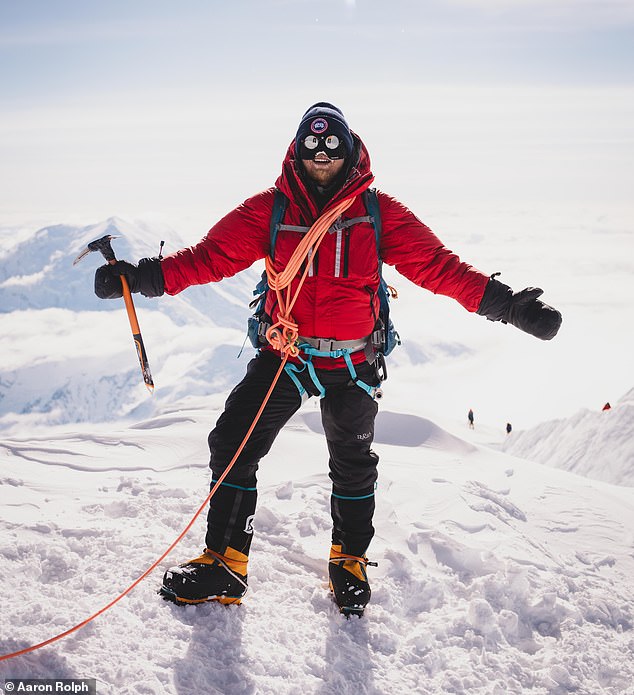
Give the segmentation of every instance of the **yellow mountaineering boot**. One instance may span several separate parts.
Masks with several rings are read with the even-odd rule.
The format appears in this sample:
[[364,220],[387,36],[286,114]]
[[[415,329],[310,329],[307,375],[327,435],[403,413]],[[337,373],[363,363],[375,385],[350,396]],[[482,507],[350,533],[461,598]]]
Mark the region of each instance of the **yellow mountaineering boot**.
[[341,613],[347,616],[354,615],[361,617],[370,599],[371,591],[366,570],[367,565],[376,567],[377,563],[369,562],[366,557],[354,556],[342,552],[342,546],[333,544],[330,551],[329,566],[329,585]]
[[209,601],[214,601],[224,604],[239,604],[247,589],[247,568],[248,556],[228,546],[224,555],[207,549],[197,558],[169,569],[165,573],[162,586],[158,593],[166,599],[180,605],[201,603]]

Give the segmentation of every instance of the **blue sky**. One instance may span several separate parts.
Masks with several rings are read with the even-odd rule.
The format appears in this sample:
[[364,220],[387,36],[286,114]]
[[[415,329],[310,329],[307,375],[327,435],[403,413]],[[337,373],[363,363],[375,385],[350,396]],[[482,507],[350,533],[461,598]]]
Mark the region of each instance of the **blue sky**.
[[[492,178],[508,170],[508,148],[522,136],[522,143],[555,144],[561,165],[561,148],[592,143],[592,152],[574,154],[615,179],[604,188],[618,191],[631,159],[634,75],[634,10],[631,2],[602,0],[446,0],[435,2],[416,0],[349,0],[245,2],[118,0],[107,1],[29,1],[0,3],[0,224],[27,216],[138,214],[163,210],[173,219],[186,210],[222,208],[271,183],[300,115],[311,102],[327,99],[340,104],[359,133],[372,135],[374,162],[384,161],[390,183],[407,154],[431,163],[446,188],[452,173],[440,171],[448,164],[464,172],[490,153]],[[455,196],[484,195],[456,177]],[[592,188],[589,182],[569,195],[583,195]],[[238,156],[250,158],[248,174]],[[536,177],[537,160],[527,167]],[[400,164],[389,158],[400,152]]]
[[380,81],[404,79],[426,82],[600,84],[632,84],[634,80],[634,11],[629,0],[618,2],[607,0],[490,1],[426,0],[359,1],[327,0],[317,3],[300,0],[256,2],[113,0],[105,3],[76,0],[29,1],[0,4],[0,59],[4,99],[36,100],[37,96],[85,94],[98,89],[148,88],[159,89],[186,84],[216,86],[239,80],[246,85],[288,80],[347,81],[368,70]]

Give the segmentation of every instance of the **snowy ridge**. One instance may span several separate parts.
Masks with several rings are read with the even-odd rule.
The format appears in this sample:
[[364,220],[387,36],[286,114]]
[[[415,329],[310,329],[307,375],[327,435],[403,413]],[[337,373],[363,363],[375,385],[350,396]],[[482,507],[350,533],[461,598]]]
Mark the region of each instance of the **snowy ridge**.
[[[97,267],[105,262],[100,253],[91,253],[75,266],[71,264],[88,243],[107,234],[119,237],[111,242],[117,258],[136,262],[139,258],[158,256],[160,240],[167,241],[163,253],[170,253],[186,245],[177,232],[164,226],[149,225],[141,221],[130,222],[117,218],[110,218],[100,223],[82,227],[61,224],[45,227],[24,238],[19,235],[17,242],[9,244],[13,236],[9,230],[0,230],[4,238],[0,269],[0,312],[7,313],[15,310],[42,309],[54,307],[71,309],[75,311],[114,311],[120,302],[99,300],[92,291],[94,274]],[[255,273],[245,273],[220,285],[215,284],[191,288],[186,297],[173,297],[169,302],[149,299],[139,295],[134,296],[137,307],[164,312],[180,323],[205,322],[212,316],[218,325],[241,328],[244,321],[227,308],[242,306],[251,299],[250,294]]]
[[[0,432],[19,426],[37,426],[108,420],[129,416],[137,417],[153,413],[157,407],[141,384],[135,350],[122,300],[100,301],[92,292],[95,269],[105,262],[99,253],[90,254],[74,267],[71,263],[90,241],[108,234],[119,237],[112,242],[118,258],[133,260],[158,253],[160,239],[166,240],[166,253],[184,245],[173,230],[111,218],[99,224],[82,227],[66,225],[48,226],[28,235],[14,235],[3,229],[2,260],[0,267],[0,347],[4,356],[0,377]],[[164,404],[185,395],[226,389],[243,371],[244,362],[236,360],[245,335],[250,302],[257,272],[252,269],[220,284],[193,287],[184,295],[151,299],[136,294],[134,300],[154,379],[160,386],[160,398]]]
[[[337,612],[327,590],[326,563],[330,523],[324,440],[314,430],[314,413],[309,403],[289,424],[260,470],[261,491],[249,571],[250,588],[241,607],[202,606],[183,609],[161,601],[155,593],[165,567],[199,553],[205,522],[200,519],[173,555],[128,597],[84,629],[43,650],[0,664],[0,677],[96,677],[100,694],[125,695],[142,692],[188,695],[194,692],[271,695],[290,693],[421,693],[564,695],[569,692],[619,694],[630,692],[634,669],[631,657],[634,607],[631,511],[634,493],[485,449],[420,418],[424,436],[401,447],[395,444],[399,415],[385,411],[377,424],[377,448],[382,458],[375,524],[377,533],[369,554],[380,566],[372,570],[373,599],[363,619],[346,621]],[[94,612],[134,580],[176,536],[199,505],[207,485],[205,432],[218,413],[193,400],[122,430],[97,427],[56,428],[41,437],[2,440],[0,578],[12,595],[0,614],[0,650],[5,653],[48,638]],[[409,415],[403,418],[404,429],[415,424]]]
[[634,389],[620,399],[611,410],[603,411],[582,410],[571,418],[546,422],[526,431],[515,433],[505,441],[502,448],[509,453],[590,477],[620,485],[634,486]]
[[[245,331],[219,327],[209,320],[204,324],[191,323],[185,331],[167,315],[159,311],[137,310],[155,382],[161,387],[158,395],[152,399],[143,385],[125,309],[106,312],[73,312],[67,309],[52,309],[16,311],[0,317],[5,333],[0,342],[9,349],[0,377],[0,430],[9,431],[16,426],[21,429],[79,422],[111,421],[124,417],[145,417],[155,412],[156,408],[183,396],[225,391],[244,372],[244,360],[237,359]],[[46,347],[42,351],[43,335]]]

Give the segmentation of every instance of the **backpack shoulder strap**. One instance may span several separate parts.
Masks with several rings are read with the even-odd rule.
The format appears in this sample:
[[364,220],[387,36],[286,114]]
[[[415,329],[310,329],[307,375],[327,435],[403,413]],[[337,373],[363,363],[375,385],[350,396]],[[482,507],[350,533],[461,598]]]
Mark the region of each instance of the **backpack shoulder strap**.
[[375,188],[367,188],[362,195],[366,209],[372,219],[372,223],[375,231],[377,253],[380,261],[380,240],[382,229],[381,217],[377,193]]
[[288,198],[282,191],[276,188],[274,195],[274,199],[270,223],[270,256],[274,259],[275,246],[278,232],[288,204]]

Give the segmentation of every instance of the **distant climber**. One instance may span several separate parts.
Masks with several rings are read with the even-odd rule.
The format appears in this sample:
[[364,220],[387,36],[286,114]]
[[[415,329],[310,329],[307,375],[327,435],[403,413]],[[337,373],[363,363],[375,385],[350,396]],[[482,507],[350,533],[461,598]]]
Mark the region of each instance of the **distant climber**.
[[474,413],[472,409],[469,409],[468,414],[469,427],[470,429],[474,429]]
[[508,436],[510,434],[512,430],[512,426],[510,422],[507,422],[506,425],[506,430]]

